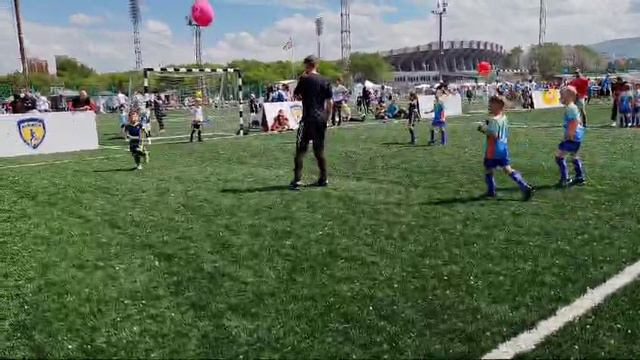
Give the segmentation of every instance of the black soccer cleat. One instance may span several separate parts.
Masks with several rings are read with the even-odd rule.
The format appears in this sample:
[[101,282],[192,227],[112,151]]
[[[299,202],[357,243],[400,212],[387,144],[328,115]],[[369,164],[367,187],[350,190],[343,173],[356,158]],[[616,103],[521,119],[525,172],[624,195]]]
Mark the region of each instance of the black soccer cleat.
[[561,179],[555,186],[556,188],[561,189],[565,189],[569,187],[569,180]]
[[289,189],[292,191],[297,191],[301,190],[302,184],[302,182],[300,181],[292,181],[289,185]]
[[569,186],[573,187],[574,186],[582,186],[586,185],[586,180],[583,178],[574,178],[569,182]]
[[523,201],[525,201],[526,202],[531,200],[535,193],[535,189],[533,187],[529,186],[523,191]]
[[328,187],[329,183],[328,180],[324,179],[325,180],[321,179],[310,185],[312,187],[319,187],[321,188]]

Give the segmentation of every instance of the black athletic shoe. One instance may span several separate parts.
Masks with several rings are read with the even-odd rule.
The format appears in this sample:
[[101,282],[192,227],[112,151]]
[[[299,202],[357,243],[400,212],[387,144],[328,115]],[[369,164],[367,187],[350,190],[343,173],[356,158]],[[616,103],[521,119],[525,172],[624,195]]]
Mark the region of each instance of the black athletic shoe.
[[530,186],[528,186],[523,192],[523,201],[530,201],[532,198],[535,192],[534,188]]
[[569,186],[582,186],[586,185],[586,180],[583,178],[575,178],[570,181]]
[[569,180],[561,180],[556,184],[556,188],[561,189],[565,189],[569,187]]
[[488,199],[497,199],[497,193],[492,193],[488,192],[483,195],[483,196]]
[[328,184],[328,180],[323,180],[321,179],[316,182],[310,185],[313,187],[320,187],[325,188],[323,187],[328,187],[329,183]]
[[302,186],[302,182],[300,181],[292,181],[289,185],[289,189],[293,191],[298,191],[300,190]]

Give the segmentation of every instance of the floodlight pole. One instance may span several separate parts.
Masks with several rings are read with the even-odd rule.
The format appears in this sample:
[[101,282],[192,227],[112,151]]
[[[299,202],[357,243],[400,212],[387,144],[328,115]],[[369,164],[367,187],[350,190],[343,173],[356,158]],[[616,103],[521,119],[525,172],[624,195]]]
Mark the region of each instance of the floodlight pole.
[[317,57],[321,59],[321,38],[323,33],[324,27],[324,21],[323,19],[321,16],[317,17],[315,23],[316,27],[317,45]]
[[440,51],[439,58],[439,72],[440,82],[444,81],[443,80],[444,64],[444,55],[443,28],[443,17],[447,12],[448,4],[448,0],[437,0],[437,5],[436,9],[432,11],[433,14],[438,16],[439,26],[439,47]]
[[26,53],[24,43],[24,36],[22,27],[22,23],[20,7],[20,0],[14,0],[13,2],[18,36],[19,48],[21,60],[23,71],[22,70],[25,83],[25,87],[29,88],[29,71],[27,61]]

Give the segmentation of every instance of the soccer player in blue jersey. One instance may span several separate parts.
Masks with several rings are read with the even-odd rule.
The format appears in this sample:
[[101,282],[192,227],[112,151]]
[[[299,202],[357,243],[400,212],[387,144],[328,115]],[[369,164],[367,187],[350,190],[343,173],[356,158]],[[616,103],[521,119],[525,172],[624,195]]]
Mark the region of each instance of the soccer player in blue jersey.
[[618,102],[618,111],[621,117],[621,127],[626,127],[628,128],[632,126],[633,105],[634,99],[632,88],[630,84],[626,84],[625,87],[620,95]]
[[417,94],[415,92],[411,92],[409,96],[409,100],[408,119],[407,126],[410,133],[411,141],[412,146],[417,144],[417,138],[415,130],[415,127],[420,117],[419,103]]
[[[564,121],[564,139],[560,144],[556,156],[556,161],[560,170],[560,180],[558,187],[563,188],[569,186],[585,184],[585,177],[583,164],[579,156],[579,152],[584,135],[584,127],[582,122],[581,113],[575,102],[577,97],[577,90],[572,86],[567,86],[561,90],[561,103],[565,106]],[[573,158],[573,163],[575,171],[575,179],[569,179],[566,157],[569,153]]]
[[478,130],[486,135],[486,139],[484,165],[486,171],[485,176],[486,183],[488,188],[487,197],[493,198],[497,197],[497,189],[494,176],[495,169],[500,168],[515,182],[517,183],[523,195],[523,201],[529,201],[532,197],[535,191],[525,180],[519,172],[510,167],[510,162],[508,144],[508,121],[504,111],[506,102],[502,96],[492,96],[489,101],[489,110],[491,118],[487,120],[485,125],[480,125]]
[[445,146],[447,141],[446,126],[447,126],[444,102],[441,99],[443,92],[437,91],[434,103],[434,107],[432,111],[434,113],[434,117],[432,122],[430,134],[430,140],[429,145],[436,145],[436,131],[439,131],[441,135],[441,144]]
[[138,170],[142,170],[141,160],[144,159],[147,164],[149,161],[149,153],[145,149],[144,143],[145,139],[145,132],[140,121],[140,115],[137,109],[134,109],[129,112],[129,122],[125,127],[125,133],[129,143],[130,151],[133,157]]

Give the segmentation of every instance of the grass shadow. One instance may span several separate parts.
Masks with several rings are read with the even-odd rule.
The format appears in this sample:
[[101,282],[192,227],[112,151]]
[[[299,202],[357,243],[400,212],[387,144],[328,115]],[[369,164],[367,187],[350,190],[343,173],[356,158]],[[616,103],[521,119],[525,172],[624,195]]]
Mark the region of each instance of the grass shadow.
[[[440,206],[444,205],[465,204],[484,201],[491,202],[495,201],[500,202],[521,202],[523,201],[518,199],[492,198],[488,198],[485,194],[477,196],[453,198],[445,199],[424,203],[424,205],[431,205]],[[554,190],[557,189],[556,185],[545,185],[541,186],[534,186],[535,191],[538,193],[550,190]],[[512,193],[521,191],[518,187],[514,187],[510,188],[506,188],[498,189],[498,194],[502,192]]]
[[269,186],[256,188],[240,189],[225,189],[221,190],[221,193],[230,194],[244,194],[265,193],[272,192],[289,191],[289,185],[278,185],[276,186]]
[[123,172],[132,172],[137,170],[136,166],[132,168],[122,168],[114,169],[98,170],[94,170],[93,173],[104,173]]

